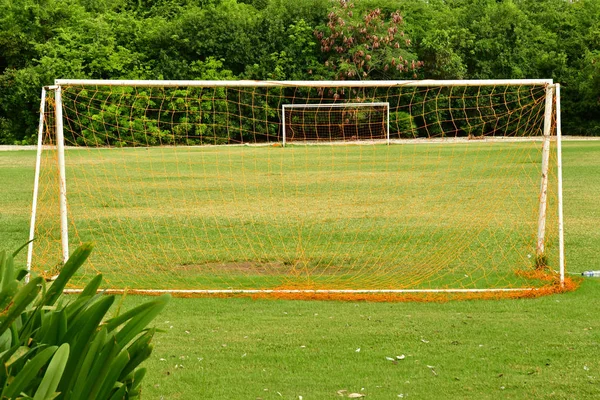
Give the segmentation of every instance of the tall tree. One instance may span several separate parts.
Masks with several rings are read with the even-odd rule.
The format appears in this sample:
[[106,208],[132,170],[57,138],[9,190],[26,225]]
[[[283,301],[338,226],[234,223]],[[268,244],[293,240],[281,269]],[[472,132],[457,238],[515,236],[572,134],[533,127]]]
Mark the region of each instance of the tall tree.
[[363,13],[355,12],[355,2],[348,0],[338,0],[328,15],[328,20],[326,28],[315,31],[316,37],[320,40],[321,50],[326,57],[325,64],[334,71],[338,79],[395,79],[408,77],[417,78],[417,73],[422,64],[410,50],[411,41],[403,31],[403,18],[398,10],[386,16],[379,8],[367,10]]

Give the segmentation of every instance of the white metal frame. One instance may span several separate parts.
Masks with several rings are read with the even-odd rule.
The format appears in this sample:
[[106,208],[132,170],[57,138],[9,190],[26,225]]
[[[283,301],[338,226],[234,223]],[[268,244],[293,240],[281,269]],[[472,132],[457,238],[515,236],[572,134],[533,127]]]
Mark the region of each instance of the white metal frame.
[[560,84],[555,84],[555,93],[556,103],[555,107],[556,119],[557,160],[557,188],[558,224],[559,246],[559,265],[560,283],[564,288],[565,280],[565,259],[564,236],[563,198],[563,187],[562,164],[562,136],[561,107]]
[[55,116],[57,149],[59,173],[59,194],[60,214],[61,240],[63,261],[65,264],[69,257],[68,221],[66,178],[65,156],[63,123],[62,104],[62,89],[59,85],[55,90]]
[[282,146],[285,147],[286,143],[286,118],[285,113],[286,109],[292,109],[297,108],[301,109],[336,108],[345,109],[343,108],[366,107],[384,107],[386,111],[386,140],[387,144],[390,144],[390,134],[389,121],[390,107],[389,102],[359,102],[357,103],[327,103],[305,104],[286,104],[282,105],[281,117],[282,125]]
[[[72,85],[152,87],[290,87],[296,86],[315,87],[431,87],[444,86],[451,87],[521,85],[546,85],[546,96],[544,126],[544,135],[537,243],[536,248],[539,256],[544,253],[544,246],[547,200],[549,158],[552,121],[553,101],[555,101],[557,156],[559,259],[560,284],[564,285],[565,269],[562,182],[562,164],[560,98],[560,85],[546,79],[494,80],[451,80],[365,81],[188,81],[152,80],[148,81],[134,80],[98,80],[60,79],[55,81],[55,86],[42,88],[38,134],[38,143],[30,229],[30,240],[34,239],[38,189],[41,159],[46,90],[55,90],[55,109],[57,148],[59,167],[61,239],[63,261],[66,262],[69,256],[66,183],[61,86]],[[145,293],[149,292],[194,293],[200,294],[237,293],[447,293],[536,291],[536,288],[516,288],[512,289],[409,289],[387,290],[174,290],[150,290],[138,291]],[[31,269],[33,247],[33,243],[29,243],[26,268]],[[388,112],[388,143],[389,141],[389,103],[386,103]],[[284,109],[295,105],[283,105],[282,110],[284,119]],[[364,105],[374,105],[379,103],[364,103]],[[349,103],[340,105],[340,107],[347,107]],[[331,107],[332,103],[321,105]],[[303,104],[297,107],[308,107]]]
[[62,94],[60,86],[50,86],[42,88],[39,115],[38,136],[36,160],[30,227],[29,241],[26,266],[28,271],[31,271],[33,255],[33,251],[35,235],[35,226],[37,211],[37,205],[39,186],[39,180],[43,147],[44,126],[46,107],[46,94],[48,90],[54,90],[55,96],[56,149],[58,154],[59,184],[59,196],[62,260],[65,264],[69,257],[68,213],[67,202],[65,157],[62,105]]
[[550,148],[550,143],[552,116],[553,98],[554,90],[553,86],[547,86],[546,91],[544,121],[543,136],[544,138],[542,152],[542,172],[540,188],[540,197],[538,217],[538,231],[536,249],[536,254],[539,258],[544,254],[545,248],[545,232],[547,201],[548,179]]
[[225,80],[110,80],[76,79],[57,79],[54,84],[59,86],[74,85],[103,86],[161,87],[294,87],[298,86],[309,87],[398,87],[431,87],[446,86],[450,87],[489,86],[524,85],[528,86],[541,85],[553,85],[553,79],[512,79],[484,80],[387,80],[365,81],[279,81],[269,80],[265,81],[243,80],[231,81]]
[[[35,237],[35,224],[36,220],[37,204],[39,185],[39,178],[41,162],[43,134],[45,115],[46,88],[44,86],[41,91],[40,112],[39,118],[37,147],[35,171],[32,206],[32,210],[30,224],[30,228],[28,249],[26,265],[28,271],[31,271],[31,267],[33,254],[33,241]],[[29,280],[29,276],[26,277],[27,281]]]
[[[313,289],[218,289],[208,289],[204,290],[186,289],[159,289],[151,290],[129,289],[104,289],[100,291],[104,293],[131,294],[146,294],[150,293],[157,294],[189,294],[193,295],[232,294],[230,295],[243,294],[275,294],[279,293],[284,294],[412,294],[445,293],[449,294],[472,293],[516,293],[521,292],[528,293],[537,291],[537,288],[491,288],[489,289]],[[81,293],[84,289],[65,289],[64,292],[74,294]]]

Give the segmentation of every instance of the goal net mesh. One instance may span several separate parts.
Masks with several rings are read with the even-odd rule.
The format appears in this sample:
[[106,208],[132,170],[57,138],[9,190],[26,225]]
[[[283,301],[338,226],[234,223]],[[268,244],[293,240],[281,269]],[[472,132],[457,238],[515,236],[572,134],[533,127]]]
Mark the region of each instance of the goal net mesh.
[[[82,287],[92,275],[101,272],[111,289],[248,290],[387,290],[555,288],[558,265],[555,129],[551,130],[543,254],[537,249],[542,170],[546,85],[505,85],[430,87],[394,85],[387,87],[317,86],[242,86],[230,81],[229,86],[163,87],[89,85],[61,85],[66,169],[69,241],[71,249],[88,240],[96,244],[88,265],[72,281],[73,287]],[[61,263],[58,166],[54,93],[49,93],[46,108],[32,269],[53,276]],[[384,107],[331,107],[343,103],[389,103]],[[282,147],[284,109],[289,142]],[[385,139],[389,111],[389,143],[375,139]]]

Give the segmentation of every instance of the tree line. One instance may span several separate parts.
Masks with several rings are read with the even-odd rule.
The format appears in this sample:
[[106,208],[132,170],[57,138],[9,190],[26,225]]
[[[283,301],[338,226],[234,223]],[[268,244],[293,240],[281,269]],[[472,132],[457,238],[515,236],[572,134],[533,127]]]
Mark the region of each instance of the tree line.
[[354,0],[21,0],[0,0],[0,103],[0,144],[35,143],[40,88],[59,78],[118,79],[266,79],[289,80],[341,79],[502,79],[547,78],[562,84],[563,133],[574,135],[600,135],[600,0]]

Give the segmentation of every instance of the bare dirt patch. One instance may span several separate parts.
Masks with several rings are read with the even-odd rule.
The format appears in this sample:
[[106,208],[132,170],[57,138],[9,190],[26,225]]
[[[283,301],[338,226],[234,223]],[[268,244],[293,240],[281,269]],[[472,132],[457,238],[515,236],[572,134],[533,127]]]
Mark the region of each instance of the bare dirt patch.
[[177,270],[191,272],[221,273],[245,275],[250,274],[254,275],[275,276],[289,274],[292,268],[289,264],[279,261],[268,262],[254,261],[242,261],[238,262],[218,262],[198,264],[185,264],[176,266]]

